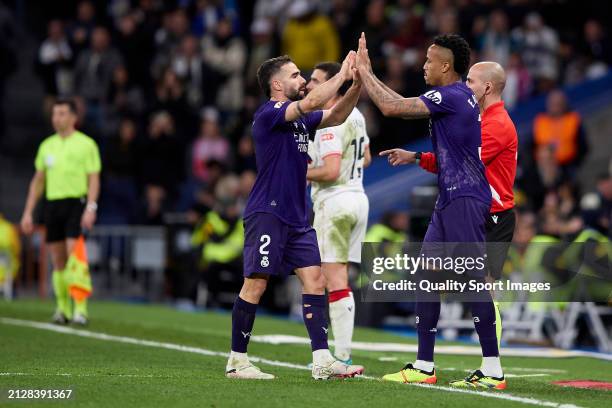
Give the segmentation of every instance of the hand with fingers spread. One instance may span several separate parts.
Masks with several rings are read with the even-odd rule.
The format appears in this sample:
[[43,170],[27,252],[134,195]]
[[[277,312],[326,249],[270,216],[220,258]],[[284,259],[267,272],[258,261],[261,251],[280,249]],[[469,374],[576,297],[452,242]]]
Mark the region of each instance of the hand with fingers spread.
[[415,152],[403,150],[403,149],[396,148],[394,149],[386,150],[379,153],[379,156],[388,156],[388,162],[393,166],[403,165],[408,164],[416,163],[416,154]]

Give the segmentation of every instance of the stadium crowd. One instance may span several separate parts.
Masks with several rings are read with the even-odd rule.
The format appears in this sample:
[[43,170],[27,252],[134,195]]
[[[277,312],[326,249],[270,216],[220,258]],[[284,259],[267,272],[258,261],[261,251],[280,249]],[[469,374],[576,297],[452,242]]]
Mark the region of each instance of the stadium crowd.
[[[407,97],[425,92],[422,70],[426,48],[436,34],[458,32],[472,45],[473,61],[494,60],[505,66],[508,76],[504,99],[509,110],[536,95],[548,94],[547,110],[535,119],[532,134],[518,135],[522,146],[517,181],[518,234],[538,231],[557,236],[573,235],[587,224],[607,234],[610,229],[612,179],[609,173],[599,176],[596,192],[581,192],[575,175],[589,148],[579,113],[572,112],[564,94],[557,88],[604,76],[612,62],[612,45],[602,22],[594,18],[565,25],[555,20],[568,11],[560,2],[552,13],[538,1],[450,0],[337,0],[333,1],[265,0],[246,2],[215,0],[118,0],[103,2],[84,0],[66,15],[49,15],[46,35],[41,40],[35,68],[44,84],[46,97],[43,109],[48,112],[55,97],[74,96],[79,104],[80,129],[97,140],[103,156],[102,189],[99,216],[100,224],[163,224],[165,212],[183,212],[195,227],[193,244],[204,245],[233,237],[256,174],[254,148],[250,137],[251,119],[263,96],[255,79],[258,65],[276,55],[289,54],[307,77],[316,62],[340,60],[349,49],[356,48],[358,33],[366,32],[374,70],[390,88]],[[400,146],[427,135],[427,121],[406,121],[383,117],[364,93],[359,108],[365,115],[374,155],[383,148]]]

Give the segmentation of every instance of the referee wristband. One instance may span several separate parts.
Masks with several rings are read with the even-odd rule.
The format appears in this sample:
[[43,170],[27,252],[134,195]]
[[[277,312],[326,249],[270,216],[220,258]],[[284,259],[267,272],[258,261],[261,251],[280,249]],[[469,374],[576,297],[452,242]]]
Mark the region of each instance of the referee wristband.
[[86,211],[95,212],[97,211],[98,207],[97,203],[95,202],[88,202],[86,206]]

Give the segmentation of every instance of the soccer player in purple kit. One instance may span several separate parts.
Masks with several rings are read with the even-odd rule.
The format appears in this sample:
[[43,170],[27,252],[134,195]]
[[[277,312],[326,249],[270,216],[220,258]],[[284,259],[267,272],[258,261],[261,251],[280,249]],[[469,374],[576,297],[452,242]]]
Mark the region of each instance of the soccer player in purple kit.
[[[425,236],[422,251],[427,256],[439,256],[438,249],[447,247],[443,243],[463,243],[477,254],[484,257],[486,233],[485,227],[491,201],[491,192],[485,174],[485,167],[480,157],[481,141],[481,132],[478,102],[473,93],[461,79],[469,67],[470,49],[466,41],[458,35],[451,34],[438,36],[427,50],[427,58],[424,67],[424,80],[433,88],[419,97],[405,98],[393,91],[376,78],[372,71],[367,52],[365,34],[361,35],[357,57],[357,67],[362,81],[370,97],[385,116],[394,116],[406,119],[429,118],[431,138],[437,161],[439,194],[432,217]],[[495,309],[490,295],[487,291],[475,300],[471,298],[469,302],[483,353],[483,366],[465,379],[450,384],[461,387],[505,389],[506,384],[501,367],[495,327]],[[440,311],[440,293],[429,294],[426,300],[417,293],[416,316],[418,343],[417,360],[404,366],[399,372],[385,375],[383,380],[407,383],[436,383],[437,379],[434,367],[434,345]],[[396,165],[408,163],[410,153],[400,149],[392,149],[379,153],[387,156],[390,163]],[[472,277],[484,281],[485,268],[473,273]]]
[[[270,275],[285,276],[294,271],[303,285],[303,318],[311,343],[313,360],[312,377],[316,379],[352,377],[363,372],[363,366],[349,365],[336,360],[329,351],[327,338],[328,326],[326,315],[325,281],[320,268],[321,261],[315,231],[309,223],[307,214],[306,179],[308,160],[308,141],[314,137],[316,129],[339,125],[345,121],[357,103],[361,88],[355,69],[355,52],[351,51],[344,60],[340,72],[305,96],[306,82],[300,71],[287,55],[266,60],[258,69],[257,76],[261,88],[270,99],[256,111],[252,127],[258,173],[247,203],[244,216],[245,235],[244,256],[244,284],[233,306],[231,351],[226,368],[226,376],[230,378],[253,379],[273,379],[274,375],[263,372],[248,361],[247,348],[254,323],[257,305],[266,288]],[[340,101],[328,110],[320,110],[336,93],[345,81],[354,80],[351,87]]]

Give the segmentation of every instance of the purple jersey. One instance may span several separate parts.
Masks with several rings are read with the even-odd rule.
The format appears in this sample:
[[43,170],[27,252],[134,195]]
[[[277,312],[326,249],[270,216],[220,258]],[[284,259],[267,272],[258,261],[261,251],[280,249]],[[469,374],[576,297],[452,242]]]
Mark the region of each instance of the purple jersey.
[[275,215],[288,225],[301,227],[309,225],[307,213],[306,176],[308,161],[308,145],[309,139],[314,137],[317,127],[322,119],[323,111],[316,111],[308,114],[291,122],[285,121],[285,112],[291,101],[282,102],[270,100],[261,106],[255,113],[252,128],[257,168],[257,177],[246,206],[244,217],[257,213],[270,213]]
[[443,208],[453,200],[460,197],[472,197],[490,206],[491,198],[491,192],[485,174],[485,167],[480,157],[481,143],[481,127],[479,109],[477,101],[471,90],[462,82],[456,82],[450,85],[434,88],[419,97],[426,104],[431,113],[429,124],[433,147],[437,159],[439,196],[435,208]]

